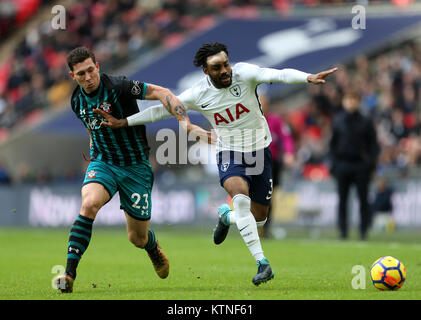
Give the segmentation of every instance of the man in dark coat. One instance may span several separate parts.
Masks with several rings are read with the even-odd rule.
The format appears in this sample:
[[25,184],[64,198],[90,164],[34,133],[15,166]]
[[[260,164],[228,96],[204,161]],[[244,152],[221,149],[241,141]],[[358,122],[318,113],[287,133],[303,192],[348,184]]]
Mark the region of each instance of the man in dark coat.
[[365,116],[359,111],[360,101],[359,95],[353,91],[345,93],[342,101],[344,110],[336,115],[332,122],[332,135],[330,143],[331,172],[337,182],[337,189],[339,198],[338,217],[338,224],[341,238],[346,239],[348,235],[347,210],[347,201],[350,188],[353,184],[356,186],[360,208],[360,239],[366,239],[368,229],[370,222],[370,207],[368,199],[369,186],[372,175],[375,170],[380,149],[377,140],[375,128],[372,119]]

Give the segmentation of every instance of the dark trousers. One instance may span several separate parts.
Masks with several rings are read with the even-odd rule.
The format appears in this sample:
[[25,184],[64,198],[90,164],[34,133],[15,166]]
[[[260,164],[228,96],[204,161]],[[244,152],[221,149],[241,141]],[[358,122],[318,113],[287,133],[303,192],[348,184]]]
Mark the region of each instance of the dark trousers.
[[342,170],[338,172],[335,172],[335,176],[337,183],[337,189],[339,198],[338,215],[338,224],[341,238],[346,238],[348,235],[347,207],[349,191],[351,186],[355,185],[359,201],[360,221],[360,236],[363,240],[365,238],[369,227],[371,213],[368,198],[370,179],[370,173],[365,170]]

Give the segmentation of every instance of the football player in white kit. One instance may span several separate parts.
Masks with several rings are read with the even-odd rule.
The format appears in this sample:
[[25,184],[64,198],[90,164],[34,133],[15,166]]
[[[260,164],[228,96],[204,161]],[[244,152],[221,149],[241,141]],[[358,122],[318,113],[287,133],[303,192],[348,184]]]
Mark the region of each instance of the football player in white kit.
[[[268,261],[264,256],[257,229],[266,222],[272,191],[272,161],[269,146],[271,142],[271,135],[257,95],[257,86],[262,83],[309,83],[320,84],[325,82],[324,78],[338,69],[334,68],[315,74],[311,74],[292,69],[284,69],[262,68],[256,65],[245,63],[238,63],[231,67],[226,46],[220,43],[209,43],[202,46],[197,52],[194,59],[194,66],[201,67],[206,76],[192,87],[181,93],[178,97],[184,106],[173,106],[169,100],[167,105],[153,106],[126,119],[116,119],[98,109],[98,113],[105,118],[104,125],[114,128],[138,125],[157,121],[172,115],[168,110],[175,108],[179,115],[177,119],[184,128],[182,122],[187,110],[195,110],[204,115],[211,124],[217,136],[217,160],[221,185],[231,197],[234,210],[225,203],[218,209],[219,220],[214,233],[214,244],[220,244],[225,240],[230,226],[235,224],[258,265],[257,275],[251,280],[256,286],[274,278],[274,273]],[[198,137],[211,139],[204,130],[200,131],[199,126]]]

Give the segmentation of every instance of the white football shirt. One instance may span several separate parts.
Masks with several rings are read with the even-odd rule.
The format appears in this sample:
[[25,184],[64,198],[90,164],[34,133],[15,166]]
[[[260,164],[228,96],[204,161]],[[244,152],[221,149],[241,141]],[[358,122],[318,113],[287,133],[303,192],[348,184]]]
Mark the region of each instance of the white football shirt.
[[178,96],[180,100],[188,110],[195,110],[203,114],[211,124],[218,138],[217,151],[228,150],[243,152],[255,151],[268,147],[272,140],[268,125],[264,116],[257,93],[257,86],[262,83],[280,82],[289,83],[298,83],[307,82],[308,74],[297,70],[289,69],[278,70],[269,68],[261,68],[255,65],[246,63],[236,63],[232,69],[232,83],[230,87],[218,89],[212,83],[208,75],[195,85]]

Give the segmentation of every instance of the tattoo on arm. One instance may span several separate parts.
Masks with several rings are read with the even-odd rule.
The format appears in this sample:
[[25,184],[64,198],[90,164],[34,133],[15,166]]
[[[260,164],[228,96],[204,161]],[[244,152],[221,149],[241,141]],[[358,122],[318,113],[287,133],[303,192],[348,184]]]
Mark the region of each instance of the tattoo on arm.
[[166,106],[169,112],[171,112],[171,100],[170,102],[171,98],[171,95],[168,95],[166,96],[167,106]]
[[[182,106],[178,105],[174,107],[174,112],[178,115],[184,118],[185,117],[187,116],[186,112]],[[167,95],[166,97],[167,107],[167,108],[170,113],[172,109],[171,100],[171,95]]]
[[175,112],[179,115],[183,117],[187,116],[186,115],[186,111],[180,106],[176,106],[175,108]]

